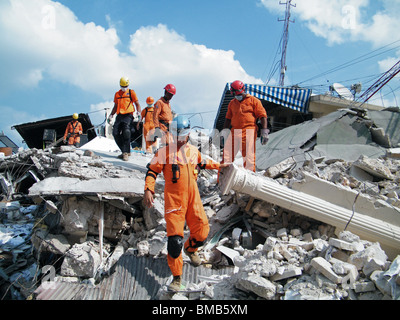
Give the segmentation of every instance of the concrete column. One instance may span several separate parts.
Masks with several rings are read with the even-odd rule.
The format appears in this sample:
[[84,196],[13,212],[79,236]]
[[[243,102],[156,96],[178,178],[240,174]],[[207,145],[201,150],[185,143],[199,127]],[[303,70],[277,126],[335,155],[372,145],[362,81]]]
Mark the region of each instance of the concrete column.
[[373,242],[379,242],[388,255],[396,254],[400,254],[400,227],[372,217],[362,214],[362,212],[355,212],[352,218],[353,211],[328,202],[317,197],[308,195],[281,185],[272,179],[258,175],[234,164],[224,170],[220,176],[220,184],[221,190],[225,195],[231,190],[250,195],[255,198],[268,202],[289,210],[336,227],[340,230],[344,230],[348,221],[352,219],[346,230],[358,235],[363,239]]

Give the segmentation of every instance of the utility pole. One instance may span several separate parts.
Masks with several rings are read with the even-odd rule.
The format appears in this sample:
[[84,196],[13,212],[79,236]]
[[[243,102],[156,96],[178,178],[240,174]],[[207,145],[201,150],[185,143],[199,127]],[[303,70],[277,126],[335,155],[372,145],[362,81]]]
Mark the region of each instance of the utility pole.
[[286,5],[286,9],[285,18],[284,20],[280,19],[277,20],[280,21],[284,21],[284,30],[282,40],[282,51],[281,64],[280,79],[279,84],[282,88],[284,85],[285,74],[287,69],[286,62],[286,58],[287,46],[289,38],[289,26],[290,22],[294,23],[295,21],[290,20],[291,14],[291,6],[295,7],[297,6],[291,4],[292,0],[287,0],[287,2],[286,3],[280,2],[281,5]]

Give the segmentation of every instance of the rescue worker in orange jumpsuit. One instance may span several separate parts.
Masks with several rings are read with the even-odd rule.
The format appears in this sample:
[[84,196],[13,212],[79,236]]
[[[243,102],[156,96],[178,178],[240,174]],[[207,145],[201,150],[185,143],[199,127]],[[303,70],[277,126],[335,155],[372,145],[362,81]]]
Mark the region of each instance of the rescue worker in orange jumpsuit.
[[79,116],[77,113],[74,113],[72,117],[73,117],[73,120],[69,122],[66,128],[63,138],[64,143],[68,143],[68,145],[73,145],[77,147],[81,146],[80,145],[80,136],[83,132],[82,125],[78,120]]
[[[150,96],[146,99],[147,106],[146,108],[142,110],[141,115],[142,121],[144,121],[143,130],[143,135],[146,142],[146,151],[150,153],[154,152],[153,151],[153,145],[155,148],[155,143],[154,139],[151,138],[151,132],[154,131],[155,126],[153,120],[154,108],[153,103],[154,105],[154,98]],[[138,122],[138,126],[139,128],[139,124]]]
[[114,114],[117,114],[115,122],[113,126],[113,136],[122,153],[118,158],[128,161],[130,155],[131,127],[135,110],[134,104],[135,104],[138,114],[141,115],[141,109],[139,101],[135,92],[133,89],[129,89],[129,79],[123,76],[120,80],[120,90],[114,94],[114,106],[108,119],[109,124],[111,122]]
[[169,128],[170,124],[173,119],[172,110],[171,111],[170,101],[176,93],[176,87],[172,84],[167,84],[164,88],[164,96],[159,99],[154,105],[154,109],[153,120],[155,128],[155,132],[153,138],[155,142],[157,138],[162,138],[162,143],[165,145],[171,142],[172,137],[169,132]]
[[[208,235],[209,231],[208,220],[203,207],[197,184],[197,165],[202,169],[217,169],[228,166],[228,164],[222,165],[211,160],[203,159],[198,149],[187,142],[189,137],[190,125],[189,120],[181,116],[177,116],[177,137],[174,136],[173,142],[159,149],[149,164],[145,180],[145,187],[144,204],[148,207],[152,207],[155,184],[158,174],[163,173],[165,181],[164,197],[165,215],[168,241],[167,248],[168,254],[167,258],[168,264],[173,276],[173,280],[169,286],[169,290],[176,291],[180,290],[183,263],[182,252],[182,247],[191,260],[192,264],[198,267],[202,262],[197,253],[198,248],[202,246]],[[185,220],[190,230],[190,237],[183,243]]]
[[256,149],[257,127],[256,120],[261,119],[261,142],[264,146],[268,141],[269,130],[267,128],[267,113],[260,100],[255,97],[245,93],[245,87],[242,81],[236,80],[231,85],[231,91],[235,98],[229,103],[223,130],[230,129],[230,134],[224,146],[223,158],[222,163],[229,162],[233,162],[239,150],[241,151],[244,161],[244,168],[256,172],[256,167],[255,163],[256,159],[255,153]]

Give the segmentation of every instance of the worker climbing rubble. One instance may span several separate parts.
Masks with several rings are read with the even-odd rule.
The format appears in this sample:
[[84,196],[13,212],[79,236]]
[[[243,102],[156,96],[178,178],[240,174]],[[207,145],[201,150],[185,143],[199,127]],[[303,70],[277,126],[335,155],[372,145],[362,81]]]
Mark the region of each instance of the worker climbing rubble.
[[[0,299],[73,300],[138,300],[159,299],[256,300],[263,304],[265,300],[400,300],[399,209],[400,150],[384,147],[385,153],[379,158],[357,155],[346,161],[340,155],[349,156],[348,148],[342,148],[334,157],[298,159],[283,153],[282,158],[270,162],[262,175],[231,165],[219,187],[215,186],[213,170],[201,170],[198,174],[197,185],[210,230],[204,245],[198,253],[203,263],[195,270],[193,265],[184,265],[182,279],[185,289],[177,293],[165,289],[172,277],[168,262],[168,249],[172,250],[165,222],[178,216],[171,204],[171,200],[186,210],[189,197],[195,187],[191,185],[174,196],[173,192],[189,174],[195,181],[194,165],[179,166],[181,175],[176,174],[177,183],[172,183],[173,173],[156,176],[150,170],[147,180],[155,184],[154,204],[151,210],[143,209],[146,168],[151,156],[134,153],[135,169],[114,166],[103,149],[103,139],[97,137],[81,148],[73,150],[68,147],[20,150],[16,155],[0,157],[0,177],[2,184],[0,191]],[[390,114],[387,124],[400,115],[396,109],[356,116],[353,110],[341,110],[335,115],[337,124],[346,124],[346,144],[349,138],[360,139],[359,133],[365,130],[353,124],[367,122],[369,130],[377,129],[370,125],[372,115]],[[269,144],[287,137],[290,143],[300,130],[281,130],[272,136]],[[184,143],[178,154],[180,159],[189,152]],[[180,245],[190,236],[186,227]],[[318,125],[312,128],[322,134],[324,125]],[[173,120],[170,131],[173,136],[177,125]],[[224,195],[225,182],[229,182],[228,195]],[[317,212],[316,220],[308,216],[311,211]],[[311,136],[303,134],[302,146]],[[325,130],[332,133],[330,121]],[[308,156],[313,150],[301,150]],[[172,151],[172,144],[162,152]],[[326,216],[333,223],[323,222]],[[124,288],[120,290],[107,290],[114,287]],[[335,125],[340,131],[345,125]],[[162,160],[161,148],[157,155]],[[166,173],[168,162],[162,168]],[[321,204],[315,211],[315,202]],[[270,157],[266,151],[263,157]],[[264,201],[262,195],[269,195]]]
[[222,136],[228,137],[224,144],[223,162],[233,162],[238,151],[241,151],[244,161],[244,167],[249,170],[255,172],[256,168],[255,163],[256,159],[255,154],[256,149],[257,127],[256,121],[260,119],[262,128],[261,131],[261,142],[264,146],[268,142],[267,115],[265,110],[260,100],[255,97],[250,95],[245,92],[245,86],[242,81],[236,80],[231,85],[231,91],[235,98],[229,103],[225,121]]
[[170,101],[176,93],[176,87],[172,84],[167,84],[164,88],[164,96],[159,99],[154,105],[154,110],[153,119],[155,130],[153,138],[155,142],[157,138],[161,138],[161,142],[165,145],[171,142],[171,136],[169,133],[169,125],[173,118],[172,110],[170,105]]
[[[146,144],[146,151],[150,153],[153,153],[155,147],[155,143],[154,139],[151,138],[151,133],[154,132],[154,121],[153,117],[154,111],[154,98],[150,96],[146,99],[147,107],[142,110],[141,115],[142,121],[144,122],[143,129],[143,136],[145,140]],[[139,122],[138,124],[138,129],[139,127]]]
[[64,143],[68,143],[68,145],[74,145],[75,147],[79,147],[80,145],[80,136],[83,132],[82,125],[78,120],[79,116],[76,112],[72,115],[73,120],[69,122],[67,126],[64,134],[63,141]]
[[141,114],[141,107],[135,91],[129,88],[129,79],[123,76],[120,80],[120,90],[115,93],[114,100],[114,106],[108,118],[108,122],[111,123],[114,114],[117,114],[112,133],[115,140],[122,153],[118,158],[128,161],[130,154],[131,130],[135,109],[134,104],[139,115]]
[[[169,286],[169,290],[176,291],[180,290],[183,263],[182,252],[182,247],[195,266],[201,265],[201,260],[197,253],[198,248],[202,246],[208,235],[209,231],[208,220],[203,207],[197,184],[198,166],[202,169],[218,169],[224,166],[211,160],[203,159],[198,149],[188,143],[190,128],[190,123],[188,119],[180,115],[176,119],[176,130],[177,134],[173,136],[173,142],[157,151],[154,157],[148,165],[148,169],[145,180],[145,188],[144,203],[149,208],[153,206],[155,184],[158,174],[163,173],[165,180],[164,196],[165,200],[165,216],[168,242],[167,249],[168,253],[167,258],[169,267],[173,276],[173,280]],[[190,237],[183,243],[185,220],[190,230]]]

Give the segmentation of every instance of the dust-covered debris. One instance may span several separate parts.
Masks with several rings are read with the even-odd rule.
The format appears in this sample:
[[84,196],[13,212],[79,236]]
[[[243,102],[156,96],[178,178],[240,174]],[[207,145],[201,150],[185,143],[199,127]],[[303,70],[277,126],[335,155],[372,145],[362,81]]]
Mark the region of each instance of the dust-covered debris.
[[[108,185],[99,186],[95,191],[76,188],[74,192],[63,192],[63,188],[43,190],[38,188],[45,180],[76,181],[77,185],[114,179],[129,181],[136,186],[144,182],[145,166],[139,171],[138,166],[128,167],[117,160],[107,160],[93,152],[71,148],[46,150],[28,150],[0,160],[0,168],[2,191],[0,237],[0,291],[2,299],[35,299],[35,290],[42,291],[50,274],[43,267],[51,266],[55,276],[59,279],[101,286],[104,278],[111,275],[118,260],[125,254],[167,259],[167,237],[164,217],[163,182],[161,175],[157,183],[154,209],[143,208],[141,192],[123,192]],[[187,283],[188,292],[175,295],[159,293],[159,299],[195,299],[218,300],[224,299],[307,300],[340,300],[399,299],[399,257],[390,260],[378,242],[369,242],[348,231],[337,230],[332,226],[269,203],[233,191],[224,196],[216,184],[216,172],[205,170],[199,173],[198,185],[204,207],[210,222],[209,239],[199,253],[205,267],[234,269],[234,273],[228,272],[225,276],[199,277],[198,283]],[[361,156],[357,163],[320,158],[294,165],[290,159],[258,174],[269,176],[282,185],[295,188],[301,183],[306,184],[311,175],[365,196],[377,203],[381,201],[390,206],[399,207],[399,159],[391,157],[384,157],[373,161]],[[185,263],[189,263],[189,258],[183,253]],[[185,237],[190,234],[186,228]]]

